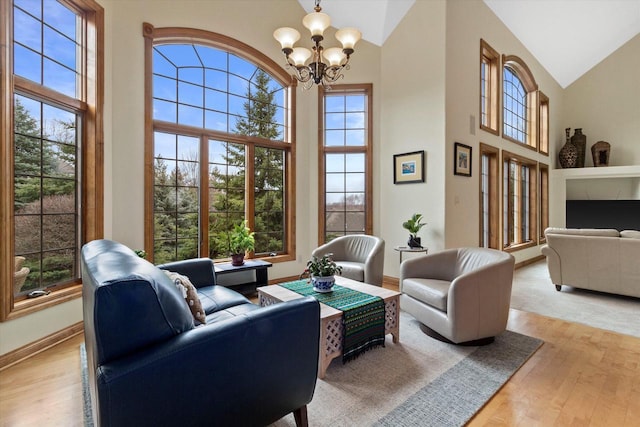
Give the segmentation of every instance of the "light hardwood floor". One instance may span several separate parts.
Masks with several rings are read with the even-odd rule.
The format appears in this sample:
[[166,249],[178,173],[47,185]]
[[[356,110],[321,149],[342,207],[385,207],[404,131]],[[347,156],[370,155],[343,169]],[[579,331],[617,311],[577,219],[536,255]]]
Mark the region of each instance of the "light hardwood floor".
[[[511,310],[508,329],[543,339],[544,344],[470,422],[471,426],[640,426],[640,339],[591,327],[517,310]],[[78,347],[83,341],[83,336],[76,336],[44,352],[0,372],[0,426],[82,426],[82,397]]]

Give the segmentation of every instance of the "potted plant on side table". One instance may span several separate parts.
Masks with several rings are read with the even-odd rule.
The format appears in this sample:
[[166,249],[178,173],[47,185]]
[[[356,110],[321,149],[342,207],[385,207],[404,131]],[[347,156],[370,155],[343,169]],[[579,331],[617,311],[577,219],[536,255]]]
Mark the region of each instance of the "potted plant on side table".
[[408,242],[408,246],[411,248],[422,248],[421,242],[421,238],[416,236],[420,229],[427,224],[420,222],[422,219],[422,214],[415,213],[409,220],[405,221],[402,225],[410,234]]
[[334,284],[335,284],[335,274],[341,274],[342,270],[342,267],[336,264],[332,257],[333,254],[329,253],[324,255],[320,258],[313,256],[312,259],[307,262],[307,267],[304,274],[310,275],[314,290],[322,293],[331,292]]
[[230,251],[233,266],[240,266],[244,264],[244,258],[246,253],[255,250],[255,243],[254,232],[251,232],[247,224],[247,220],[243,220],[240,224],[234,226],[233,230],[229,233]]

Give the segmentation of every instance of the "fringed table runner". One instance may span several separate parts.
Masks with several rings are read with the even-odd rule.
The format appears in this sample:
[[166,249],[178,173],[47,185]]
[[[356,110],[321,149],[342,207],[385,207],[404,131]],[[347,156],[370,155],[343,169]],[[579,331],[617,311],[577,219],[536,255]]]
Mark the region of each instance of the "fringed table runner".
[[343,312],[343,363],[354,359],[369,349],[379,346],[384,346],[385,338],[385,305],[382,298],[337,285],[333,285],[333,291],[328,293],[319,293],[313,290],[313,285],[306,280],[299,280],[279,285],[304,296],[312,296],[320,302]]

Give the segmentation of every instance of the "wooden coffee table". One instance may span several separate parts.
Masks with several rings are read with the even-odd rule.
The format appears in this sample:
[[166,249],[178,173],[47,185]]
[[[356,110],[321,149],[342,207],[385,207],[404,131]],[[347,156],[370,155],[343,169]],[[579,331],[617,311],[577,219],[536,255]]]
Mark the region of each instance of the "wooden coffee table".
[[[327,369],[332,360],[342,354],[343,331],[342,320],[343,312],[321,303],[320,308],[321,328],[320,333],[319,378],[324,378]],[[368,294],[382,298],[385,304],[385,334],[391,334],[393,343],[399,343],[399,313],[400,309],[399,300],[400,293],[392,290],[359,282],[336,275],[336,284]],[[278,285],[271,285],[257,288],[259,305],[266,306],[303,297],[301,295]]]

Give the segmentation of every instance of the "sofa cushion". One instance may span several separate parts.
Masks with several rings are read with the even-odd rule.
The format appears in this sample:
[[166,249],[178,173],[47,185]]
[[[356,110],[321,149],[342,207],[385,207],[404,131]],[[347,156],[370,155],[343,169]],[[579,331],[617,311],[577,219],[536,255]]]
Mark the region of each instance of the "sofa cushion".
[[402,291],[403,293],[431,306],[445,312],[447,312],[448,294],[451,282],[443,280],[416,278],[405,278],[402,283]]
[[336,261],[336,264],[342,267],[342,271],[340,275],[347,278],[360,282],[364,282],[364,263],[357,262],[343,261]]
[[198,288],[198,294],[204,311],[207,316],[207,322],[209,314],[231,307],[244,304],[248,304],[253,305],[247,298],[237,292],[220,285]]
[[189,309],[197,324],[202,324],[206,323],[206,316],[201,303],[196,289],[187,276],[181,275],[175,272],[163,270],[166,275],[171,279],[182,294]]
[[261,308],[256,305],[248,303],[250,304],[242,304],[230,307],[229,308],[213,312],[206,317],[206,323],[208,324],[231,318],[256,310]]
[[640,231],[636,230],[624,230],[620,232],[620,236],[624,238],[640,239]]
[[584,228],[578,229],[562,228],[558,228],[550,227],[545,230],[545,236],[549,234],[575,235],[582,236],[589,236],[612,237],[620,237],[620,232],[615,229],[606,229]]

